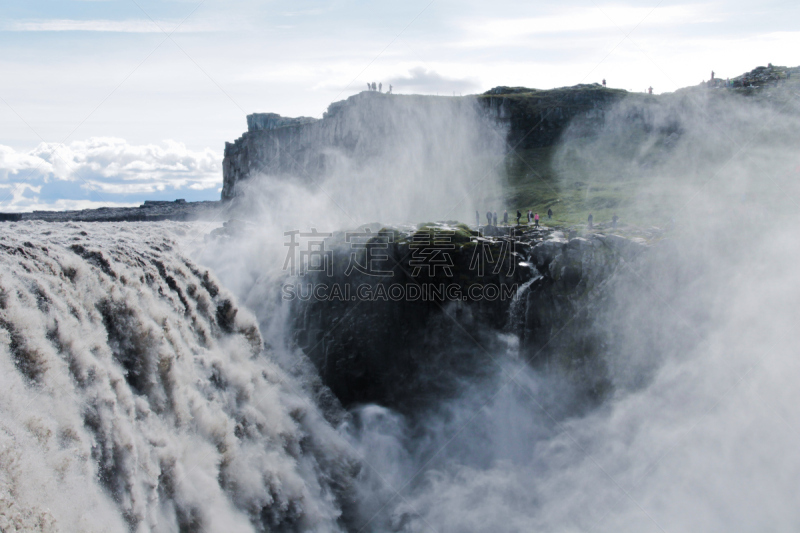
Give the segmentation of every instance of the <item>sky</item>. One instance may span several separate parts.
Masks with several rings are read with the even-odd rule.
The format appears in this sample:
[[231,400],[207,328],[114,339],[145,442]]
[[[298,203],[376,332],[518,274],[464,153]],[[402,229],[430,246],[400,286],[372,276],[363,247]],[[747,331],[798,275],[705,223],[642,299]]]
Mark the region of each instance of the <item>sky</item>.
[[800,3],[785,0],[712,2],[587,0],[554,2],[446,0],[408,0],[403,2],[202,0],[4,0],[0,10],[0,212],[97,207],[103,205],[136,205],[147,199],[217,200],[221,189],[223,144],[237,139],[246,128],[246,114],[273,111],[285,116],[321,117],[329,104],[360,92],[371,80],[392,86],[395,93],[475,94],[499,85],[549,88],[608,80],[608,86],[641,92],[651,85],[658,94],[707,80],[713,68],[718,77],[733,77],[762,64],[800,66]]

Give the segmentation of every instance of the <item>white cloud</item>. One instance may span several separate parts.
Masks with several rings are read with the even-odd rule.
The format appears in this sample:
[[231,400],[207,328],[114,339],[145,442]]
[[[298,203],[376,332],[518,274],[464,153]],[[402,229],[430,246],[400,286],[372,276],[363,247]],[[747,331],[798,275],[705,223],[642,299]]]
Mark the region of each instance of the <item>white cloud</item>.
[[0,190],[0,199],[0,210],[17,211],[35,206],[56,204],[60,200],[74,203],[97,201],[128,205],[134,196],[137,203],[153,194],[172,191],[176,197],[183,191],[209,192],[209,199],[215,197],[221,181],[221,155],[208,148],[200,151],[188,149],[183,143],[167,140],[160,144],[134,145],[117,138],[98,137],[63,145],[52,143],[42,143],[29,152],[17,151],[10,147],[0,145]]
[[[448,93],[453,92],[464,93],[476,90],[479,86],[478,81],[471,79],[459,79],[446,77],[433,70],[428,70],[422,67],[416,67],[409,70],[409,75],[404,77],[396,77],[389,80],[392,85],[394,90],[399,90],[405,92],[413,92],[430,93],[435,92]],[[388,89],[388,85],[384,88]]]
[[466,19],[459,24],[465,34],[464,38],[457,40],[452,46],[466,48],[482,48],[504,46],[520,46],[525,40],[538,36],[550,36],[561,33],[582,33],[596,31],[613,30],[618,32],[622,29],[626,34],[638,26],[666,26],[713,21],[714,17],[706,5],[685,5],[665,6],[656,8],[615,5],[563,10],[546,16],[515,18],[492,18]]

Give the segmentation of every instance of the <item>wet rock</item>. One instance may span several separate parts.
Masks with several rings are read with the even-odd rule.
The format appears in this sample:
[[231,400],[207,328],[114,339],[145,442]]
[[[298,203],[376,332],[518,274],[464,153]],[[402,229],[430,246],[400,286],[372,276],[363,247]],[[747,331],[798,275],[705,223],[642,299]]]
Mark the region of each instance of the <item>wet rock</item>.
[[[427,399],[455,392],[459,379],[491,370],[491,352],[499,347],[496,333],[510,328],[521,337],[524,356],[540,361],[558,361],[557,347],[575,351],[575,342],[591,344],[585,320],[575,320],[574,314],[589,307],[602,293],[600,287],[626,260],[632,260],[647,247],[620,237],[599,235],[567,240],[550,229],[513,236],[490,237],[465,227],[440,224],[409,230],[383,227],[372,234],[390,236],[392,242],[379,250],[387,256],[373,264],[375,269],[393,273],[382,278],[346,271],[352,251],[339,234],[326,241],[326,249],[332,249],[333,273],[307,273],[302,284],[350,285],[347,294],[355,294],[359,285],[368,288],[366,294],[374,295],[380,286],[401,285],[443,285],[443,292],[432,298],[409,298],[294,299],[292,328],[296,340],[317,366],[324,381],[345,405],[362,402],[377,402],[403,410],[425,406]],[[430,242],[438,230],[451,231],[450,272],[414,272],[415,259],[430,251],[413,247],[416,241]],[[514,309],[523,319],[509,320],[512,298],[471,298],[469,290],[495,286],[515,296],[519,287],[531,280],[523,302]],[[569,325],[573,344],[549,343],[553,335]],[[485,252],[494,260],[480,273],[476,268],[475,259]],[[465,297],[448,298],[449,291]]]

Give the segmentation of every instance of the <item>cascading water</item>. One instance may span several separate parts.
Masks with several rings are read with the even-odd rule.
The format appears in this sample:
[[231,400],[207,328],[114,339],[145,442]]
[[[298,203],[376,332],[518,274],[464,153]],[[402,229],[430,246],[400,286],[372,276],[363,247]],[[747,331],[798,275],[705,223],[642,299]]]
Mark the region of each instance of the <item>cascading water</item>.
[[356,467],[352,454],[312,403],[266,354],[255,318],[238,306],[211,274],[182,255],[175,240],[189,229],[179,224],[130,224],[96,225],[23,223],[8,226],[0,244],[0,495],[0,531],[272,531],[295,530],[338,531]]
[[526,267],[532,270],[532,277],[527,281],[518,287],[516,292],[509,306],[506,330],[513,332],[518,331],[524,320],[525,304],[525,297],[529,289],[534,283],[542,278],[538,271],[528,263],[521,263],[519,267]]

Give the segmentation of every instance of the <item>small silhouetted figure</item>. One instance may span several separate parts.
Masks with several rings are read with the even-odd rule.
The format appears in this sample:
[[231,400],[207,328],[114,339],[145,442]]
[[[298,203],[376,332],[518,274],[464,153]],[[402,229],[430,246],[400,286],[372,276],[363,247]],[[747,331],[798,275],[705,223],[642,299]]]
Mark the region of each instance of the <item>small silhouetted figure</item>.
[[593,228],[593,215],[590,213],[588,217],[588,228],[591,229]]
[[476,226],[479,226],[480,224],[480,216],[478,211],[476,209],[476,214],[475,212],[476,218]]
[[547,215],[548,215],[548,219],[551,219],[553,214],[553,212],[551,208],[548,208]]
[[711,74],[711,80],[713,81],[715,78],[715,73],[712,69]]
[[539,227],[539,215],[540,214],[536,213],[534,215],[534,223],[535,227]]
[[619,218],[614,212],[612,219],[612,226],[615,230],[616,229],[618,220],[619,220]]
[[377,87],[375,82],[372,82],[372,90],[375,91],[377,90]]
[[508,224],[508,214],[507,210],[504,210],[503,219],[504,226]]
[[368,87],[368,91],[371,91],[371,85],[368,81],[367,85]]
[[487,211],[486,215],[487,219],[487,225],[490,226],[491,226],[492,222],[492,213],[491,211]]
[[380,82],[378,88],[379,92],[382,92],[382,82]]
[[389,88],[389,89],[388,93],[391,94],[392,92],[392,86],[390,83]]
[[493,225],[496,226],[498,225],[498,217],[497,212],[494,212],[493,215]]
[[517,223],[518,227],[520,225],[520,221],[522,214],[519,210],[517,210],[517,214],[516,219],[517,219]]
[[604,87],[606,87],[607,86],[605,77],[602,81],[603,88]]
[[648,94],[653,94],[653,88],[651,85],[648,89]]

